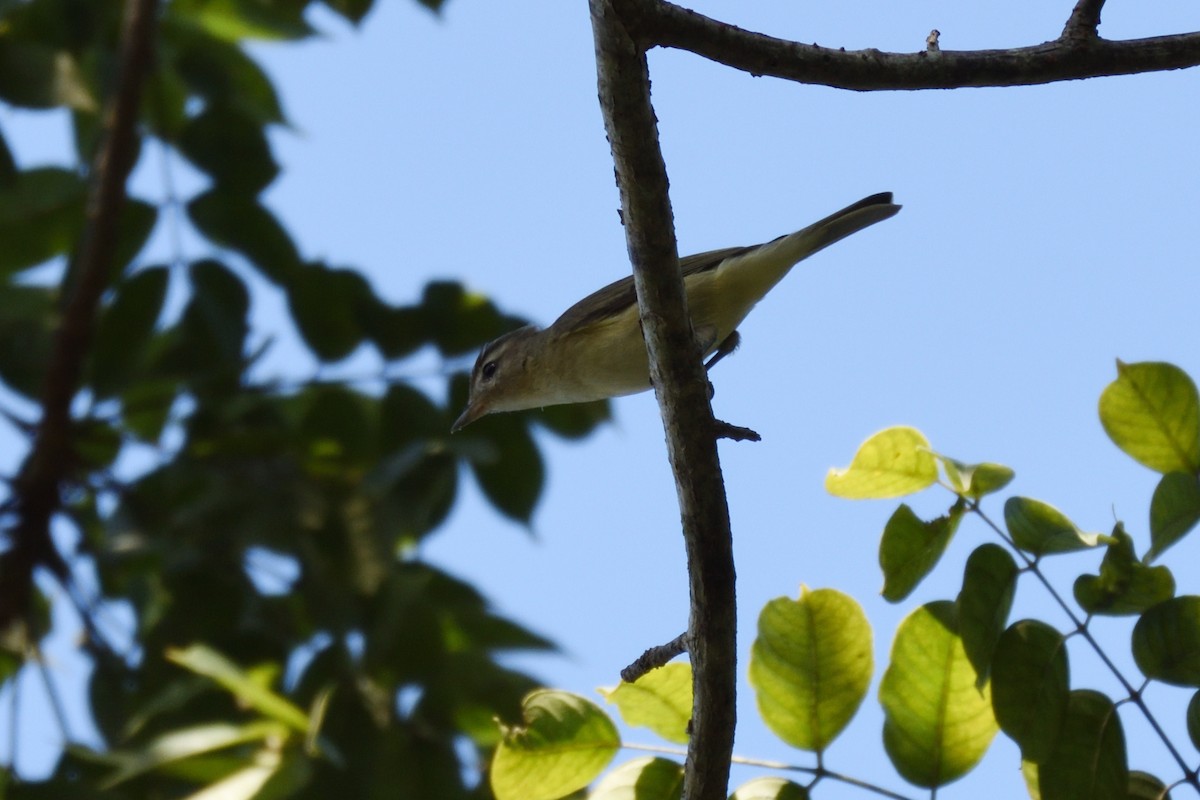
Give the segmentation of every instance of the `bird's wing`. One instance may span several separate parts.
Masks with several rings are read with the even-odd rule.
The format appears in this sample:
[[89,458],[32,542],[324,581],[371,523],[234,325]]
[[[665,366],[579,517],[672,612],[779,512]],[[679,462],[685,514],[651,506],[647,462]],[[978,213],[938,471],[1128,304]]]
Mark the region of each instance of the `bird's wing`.
[[[553,323],[553,327],[561,331],[578,330],[616,316],[636,303],[636,293],[633,276],[629,275],[612,283],[591,294],[568,309]],[[743,254],[761,245],[750,247],[738,247],[719,249],[685,257],[680,260],[680,268],[684,277],[716,268],[726,258]]]

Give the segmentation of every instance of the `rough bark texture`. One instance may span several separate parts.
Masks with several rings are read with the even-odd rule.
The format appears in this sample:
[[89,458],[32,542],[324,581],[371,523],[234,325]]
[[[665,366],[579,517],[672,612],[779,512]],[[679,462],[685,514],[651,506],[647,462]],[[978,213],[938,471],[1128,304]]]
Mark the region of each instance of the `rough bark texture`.
[[725,800],[735,724],[736,648],[735,582],[729,516],[716,446],[715,425],[709,403],[707,378],[689,320],[675,242],[666,171],[659,145],[644,49],[630,36],[615,0],[590,0],[596,48],[600,102],[616,168],[629,252],[633,263],[641,317],[650,357],[651,375],[665,428],[670,462],[675,475],[689,570],[691,605],[687,642],[694,674],[694,699],[691,738],[685,769],[685,797],[689,800]]

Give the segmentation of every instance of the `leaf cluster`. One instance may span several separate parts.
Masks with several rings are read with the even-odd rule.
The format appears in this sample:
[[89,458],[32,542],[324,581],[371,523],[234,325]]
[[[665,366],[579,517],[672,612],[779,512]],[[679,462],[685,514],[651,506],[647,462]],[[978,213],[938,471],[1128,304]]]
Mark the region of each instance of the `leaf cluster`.
[[[1191,747],[1200,751],[1200,596],[1177,594],[1172,570],[1156,561],[1200,520],[1200,397],[1192,380],[1172,364],[1118,364],[1118,377],[1100,397],[1100,420],[1114,443],[1129,456],[1163,475],[1150,503],[1149,545],[1138,559],[1135,539],[1121,522],[1108,534],[1085,532],[1055,506],[1018,495],[1004,501],[1002,526],[985,513],[981,501],[1005,488],[1015,473],[994,463],[968,464],[937,453],[919,430],[893,427],[868,438],[845,469],[831,470],[825,484],[830,493],[847,498],[892,498],[942,484],[955,498],[944,515],[926,521],[903,503],[886,523],[878,549],[886,600],[900,603],[932,572],[966,517],[974,517],[999,540],[978,545],[967,560],[958,597],[924,603],[899,623],[877,693],[884,715],[882,738],[887,756],[904,781],[932,792],[964,776],[982,760],[999,731],[1018,744],[1029,795],[1039,800],[1165,798],[1171,786],[1186,783],[1200,791],[1195,771],[1164,732],[1158,715],[1169,714],[1186,723]],[[905,796],[830,769],[822,754],[856,715],[872,680],[872,631],[856,601],[832,589],[803,590],[799,598],[777,598],[762,608],[748,671],[762,721],[781,741],[817,756],[815,766],[770,764],[734,757],[737,761],[809,775],[803,784],[777,777],[762,777],[735,790],[730,800],[806,798],[822,780],[843,781],[893,798]],[[492,785],[499,800],[572,798],[678,800],[682,789],[682,765],[668,758],[641,758],[619,766],[584,793],[623,744],[603,709],[577,696],[541,690],[525,698],[523,723],[506,729],[492,766]],[[675,662],[601,694],[617,705],[626,724],[648,728],[669,741],[685,743],[692,706],[690,667]],[[1143,714],[1179,771],[1171,783],[1129,765],[1122,715]],[[1133,617],[1129,649],[1142,676],[1135,680],[1119,671],[1088,630],[1093,616]],[[1116,697],[1073,683],[1066,640],[1080,636],[1126,692]],[[1043,557],[1102,551],[1098,573],[1083,573],[1075,582],[1072,607],[1039,568]],[[1073,623],[1065,632],[1040,618],[1009,620],[1015,592],[1033,582]],[[1150,681],[1190,690],[1190,701],[1151,709],[1140,688]]]
[[[545,481],[536,427],[563,438],[583,437],[609,417],[604,403],[490,419],[451,439],[448,428],[465,401],[466,381],[454,360],[523,321],[454,281],[433,281],[411,303],[389,304],[375,293],[362,270],[309,259],[262,197],[280,172],[269,134],[289,124],[274,84],[246,49],[251,41],[298,41],[314,35],[309,0],[172,0],[162,5],[140,118],[140,163],[161,147],[170,169],[185,161],[208,181],[194,197],[128,198],[122,211],[116,256],[85,356],[60,492],[70,598],[85,623],[84,654],[91,660],[87,710],[102,735],[102,748],[68,747],[52,775],[11,782],[11,798],[87,797],[484,797],[471,771],[498,741],[492,717],[514,715],[534,681],[501,663],[502,653],[553,649],[543,638],[498,615],[472,586],[421,560],[421,544],[445,521],[469,472],[498,513],[528,525]],[[114,91],[122,3],[112,0],[33,0],[0,4],[0,101],[19,108],[68,110],[75,161],[26,168],[0,131],[0,375],[7,392],[3,414],[30,452],[39,445],[36,413],[76,272],[107,99]],[[0,682],[14,687],[34,665],[60,595],[30,582],[29,613],[0,639]],[[262,358],[277,338],[295,336],[319,367],[315,376],[266,376]],[[292,330],[264,331],[255,312],[258,291],[277,292],[286,302]],[[421,352],[443,360],[441,375],[409,381],[402,360]],[[325,376],[352,355],[381,366],[365,382]],[[327,0],[324,5],[357,24],[369,13],[372,0]],[[192,258],[181,243],[199,240],[207,252]],[[14,704],[12,731],[26,726]]]

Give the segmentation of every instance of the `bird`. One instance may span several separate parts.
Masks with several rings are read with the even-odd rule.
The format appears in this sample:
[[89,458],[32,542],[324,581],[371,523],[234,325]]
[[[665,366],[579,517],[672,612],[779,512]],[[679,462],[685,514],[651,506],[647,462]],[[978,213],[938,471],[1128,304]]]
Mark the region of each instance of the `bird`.
[[[641,328],[633,275],[611,283],[573,305],[545,330],[529,324],[499,337],[483,347],[472,369],[467,406],[451,427],[454,433],[486,415],[563,404],[581,403],[637,393],[651,388],[648,357]],[[758,245],[719,249],[681,258],[680,265],[692,327],[704,357],[712,356],[708,368],[736,348],[740,340],[737,328],[753,307],[801,260],[850,235],[895,215],[900,209],[890,191],[871,195],[798,231]]]

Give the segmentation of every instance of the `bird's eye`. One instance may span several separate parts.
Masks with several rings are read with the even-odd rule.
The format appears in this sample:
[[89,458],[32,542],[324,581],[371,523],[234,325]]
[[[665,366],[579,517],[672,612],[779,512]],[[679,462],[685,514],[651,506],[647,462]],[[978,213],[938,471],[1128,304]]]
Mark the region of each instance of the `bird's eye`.
[[484,380],[489,380],[493,378],[497,369],[497,364],[494,360],[489,362],[485,363],[481,371],[481,374]]

